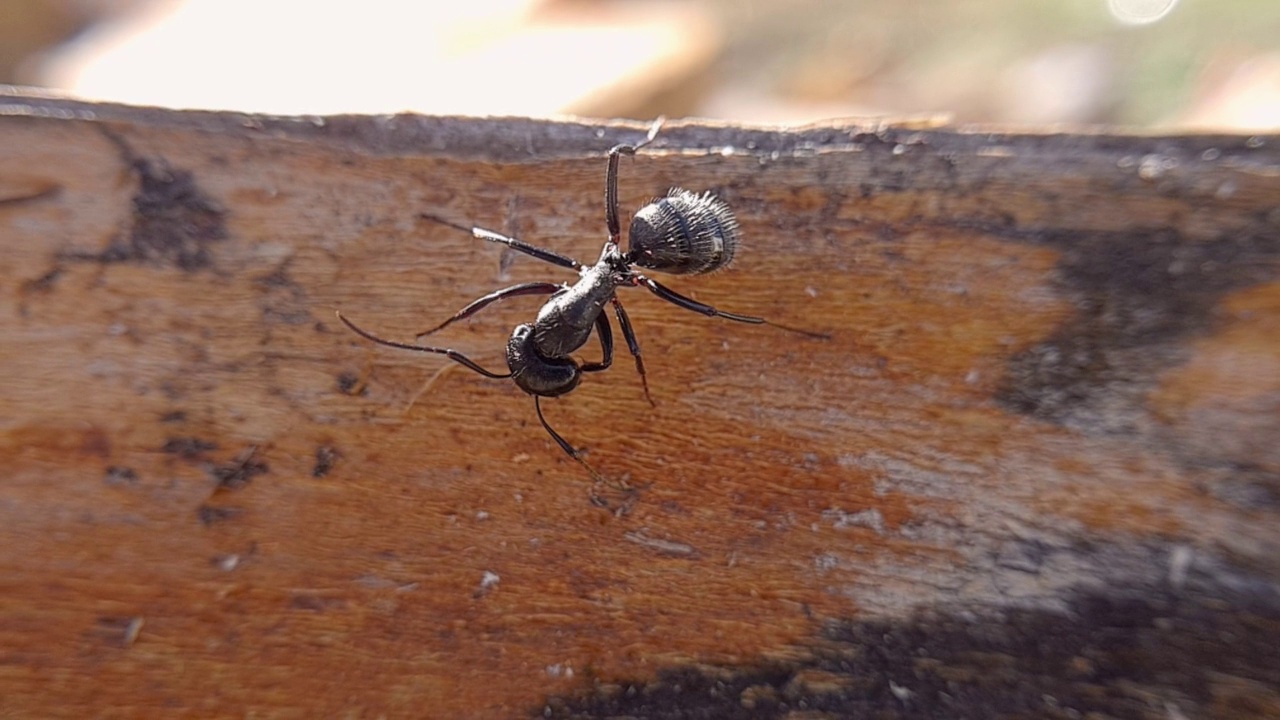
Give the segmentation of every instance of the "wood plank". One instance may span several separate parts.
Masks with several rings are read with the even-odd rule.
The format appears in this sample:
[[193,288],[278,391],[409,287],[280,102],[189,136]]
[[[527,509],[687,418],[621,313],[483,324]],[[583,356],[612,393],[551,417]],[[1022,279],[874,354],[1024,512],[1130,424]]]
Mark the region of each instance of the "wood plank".
[[[591,262],[605,237],[601,200],[606,148],[643,137],[645,125],[419,117],[274,118],[87,104],[9,91],[0,101],[0,304],[4,390],[0,395],[0,716],[549,717],[959,716],[1269,717],[1280,711],[1280,529],[1280,136],[1045,134],[851,122],[787,130],[669,122],[654,145],[621,165],[624,213],[673,185],[717,191],[736,210],[745,240],[734,268],[669,284],[715,306],[829,334],[829,341],[697,316],[636,290],[623,293],[644,351],[656,408],[647,405],[628,357],[545,408],[550,419],[607,476],[645,485],[624,515],[589,503],[590,478],[541,431],[527,395],[434,357],[374,347],[337,323],[336,308],[383,336],[406,340],[480,295],[508,284],[573,276],[418,217],[422,212],[496,229]],[[534,316],[537,299],[503,302],[440,338],[499,369],[509,328]]]

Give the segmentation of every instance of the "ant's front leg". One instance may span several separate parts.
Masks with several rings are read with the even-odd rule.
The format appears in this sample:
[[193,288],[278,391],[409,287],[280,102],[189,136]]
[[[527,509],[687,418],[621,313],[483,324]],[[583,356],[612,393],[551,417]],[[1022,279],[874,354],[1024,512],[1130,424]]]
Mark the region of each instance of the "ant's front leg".
[[562,284],[543,282],[530,282],[517,285],[493,292],[474,301],[437,326],[419,333],[415,337],[420,338],[434,333],[455,322],[472,316],[492,303],[508,298],[531,295],[550,295],[564,288]]
[[634,145],[619,144],[609,150],[605,192],[606,220],[610,241],[617,245],[620,240],[620,225],[618,207],[618,174],[620,155],[633,155],[640,149],[652,143],[666,119],[660,116],[652,124],[646,139]]
[[420,217],[461,231],[470,233],[476,238],[504,245],[535,258],[568,269],[579,270],[584,266],[579,261],[548,249],[538,247],[517,239],[506,236],[496,232],[477,227],[466,227],[433,215],[421,213]]
[[580,368],[580,372],[595,372],[607,370],[612,365],[614,345],[611,326],[606,315],[601,313],[597,318],[595,323],[597,334],[602,347],[602,360],[598,362],[584,363]]

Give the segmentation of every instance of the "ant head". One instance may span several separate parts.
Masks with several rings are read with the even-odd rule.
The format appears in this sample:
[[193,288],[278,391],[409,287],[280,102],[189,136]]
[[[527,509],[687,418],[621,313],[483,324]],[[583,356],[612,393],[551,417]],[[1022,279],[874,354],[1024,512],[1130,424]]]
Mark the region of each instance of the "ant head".
[[711,272],[727,266],[732,260],[739,241],[738,225],[726,203],[711,193],[697,194],[674,187],[667,196],[656,200],[643,207],[634,215],[629,229],[627,261],[643,268],[675,274],[698,274]]
[[572,357],[546,357],[537,351],[534,325],[530,324],[521,324],[514,329],[508,341],[507,358],[513,381],[523,391],[536,396],[551,397],[562,395],[576,388],[581,378],[581,368]]

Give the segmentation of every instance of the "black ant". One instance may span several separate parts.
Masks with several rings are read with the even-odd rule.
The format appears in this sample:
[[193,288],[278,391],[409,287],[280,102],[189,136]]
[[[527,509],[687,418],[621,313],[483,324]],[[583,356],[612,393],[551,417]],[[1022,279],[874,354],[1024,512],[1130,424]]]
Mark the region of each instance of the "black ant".
[[[641,208],[631,220],[626,253],[621,250],[617,182],[620,156],[632,155],[652,142],[661,126],[659,118],[643,141],[635,145],[620,144],[609,150],[605,192],[605,213],[609,236],[595,265],[587,265],[558,253],[480,227],[468,228],[425,213],[423,218],[473,234],[476,238],[501,244],[551,264],[578,271],[580,278],[575,283],[529,282],[499,290],[475,300],[442,323],[418,334],[417,338],[428,336],[503,299],[531,295],[550,295],[533,322],[519,325],[512,332],[506,350],[509,373],[489,371],[456,350],[390,341],[364,331],[338,312],[337,317],[357,334],[376,343],[402,349],[441,354],[491,379],[512,379],[520,389],[535,397],[535,410],[543,427],[563,451],[583,466],[597,483],[607,482],[576,449],[549,425],[540,408],[540,398],[563,395],[578,387],[582,374],[607,370],[613,361],[613,333],[604,306],[611,305],[638,371],[647,401],[653,405],[638,341],[629,318],[616,294],[618,287],[642,286],[665,301],[702,314],[750,324],[767,324],[820,339],[828,336],[771,323],[762,318],[722,311],[678,293],[636,271],[634,266],[674,274],[705,274],[729,265],[740,241],[737,222],[726,203],[709,192],[701,195],[677,188]],[[604,354],[599,362],[581,362],[570,356],[588,341],[594,327]]]

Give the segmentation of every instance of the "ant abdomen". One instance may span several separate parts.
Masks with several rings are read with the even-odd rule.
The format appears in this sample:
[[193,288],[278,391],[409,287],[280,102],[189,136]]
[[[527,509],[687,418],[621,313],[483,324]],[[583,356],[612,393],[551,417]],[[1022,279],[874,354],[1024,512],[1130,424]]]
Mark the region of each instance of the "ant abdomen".
[[710,192],[699,194],[673,187],[666,197],[660,198],[641,208],[634,216],[630,226],[627,259],[640,267],[673,274],[699,274],[711,272],[727,266],[732,260],[739,241],[738,224],[727,204]]

